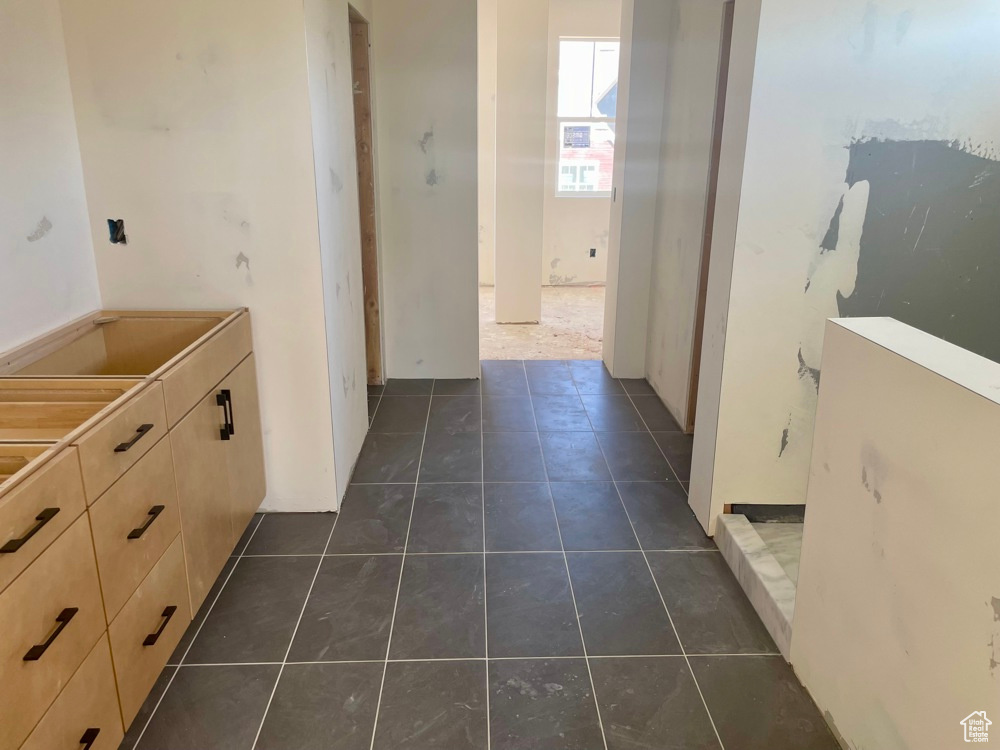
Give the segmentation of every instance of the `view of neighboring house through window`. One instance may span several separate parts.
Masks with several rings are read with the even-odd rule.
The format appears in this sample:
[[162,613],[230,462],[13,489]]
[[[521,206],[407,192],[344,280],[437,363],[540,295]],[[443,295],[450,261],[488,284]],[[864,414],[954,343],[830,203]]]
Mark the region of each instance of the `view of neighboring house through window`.
[[615,39],[563,39],[559,43],[558,98],[559,156],[557,194],[567,196],[579,194],[605,196],[611,193],[614,152],[619,56],[619,41]]

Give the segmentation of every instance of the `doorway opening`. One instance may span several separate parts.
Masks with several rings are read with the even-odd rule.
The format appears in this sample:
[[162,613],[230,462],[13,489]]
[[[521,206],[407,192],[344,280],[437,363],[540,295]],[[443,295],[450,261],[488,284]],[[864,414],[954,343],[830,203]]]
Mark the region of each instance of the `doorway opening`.
[[381,385],[384,381],[382,352],[379,283],[378,248],[373,131],[369,23],[354,7],[349,7],[355,133],[359,197],[362,268],[367,375],[368,385]]
[[606,276],[612,199],[621,17],[621,0],[603,0],[582,6],[572,0],[551,0],[547,3],[479,1],[479,240],[480,358],[485,359],[602,359]]

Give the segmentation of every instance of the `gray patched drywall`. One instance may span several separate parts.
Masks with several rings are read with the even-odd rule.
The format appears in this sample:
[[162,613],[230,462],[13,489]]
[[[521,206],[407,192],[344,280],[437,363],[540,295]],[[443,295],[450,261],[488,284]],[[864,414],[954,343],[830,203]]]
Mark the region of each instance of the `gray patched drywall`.
[[[855,288],[847,298],[838,293],[838,309],[843,317],[890,316],[995,361],[1000,361],[1000,165],[991,151],[975,154],[976,146],[929,140],[913,141],[867,140],[851,144],[847,183],[851,186],[866,180],[869,185],[869,199],[862,232]],[[835,225],[843,206],[843,200],[833,213]]]

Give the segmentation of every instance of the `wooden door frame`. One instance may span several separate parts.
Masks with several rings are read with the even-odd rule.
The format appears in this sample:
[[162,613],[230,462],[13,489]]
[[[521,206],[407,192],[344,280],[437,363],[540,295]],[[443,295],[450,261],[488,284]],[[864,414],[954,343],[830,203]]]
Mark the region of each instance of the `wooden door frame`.
[[384,383],[378,252],[378,233],[372,92],[372,81],[370,57],[370,23],[354,7],[349,5],[352,72],[354,95],[354,116],[359,198],[359,208],[367,374],[367,384],[378,385]]

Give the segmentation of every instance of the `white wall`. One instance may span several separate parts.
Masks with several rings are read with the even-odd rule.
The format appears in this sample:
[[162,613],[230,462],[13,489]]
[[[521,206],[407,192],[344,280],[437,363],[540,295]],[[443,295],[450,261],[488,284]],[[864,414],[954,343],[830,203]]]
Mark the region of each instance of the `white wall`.
[[4,0],[0,5],[0,138],[0,298],[0,350],[4,350],[101,307],[86,203],[58,0]]
[[493,286],[495,278],[495,242],[496,138],[497,25],[498,0],[478,0],[478,70],[477,93],[478,133],[478,173],[479,261],[478,278],[481,285]]
[[388,377],[476,377],[478,373],[477,208],[476,3],[471,0],[375,0],[373,51],[376,98],[384,325]]
[[[603,283],[606,279],[611,198],[607,197],[557,197],[559,149],[559,134],[557,117],[559,37],[619,37],[621,24],[621,0],[549,0],[547,84],[541,283],[547,285]],[[591,248],[598,250],[595,258],[588,257]]]
[[355,462],[367,432],[367,382],[357,164],[356,157],[350,27],[347,0],[306,0],[304,6],[315,169],[315,185],[318,209],[320,249],[325,307],[326,337],[337,481],[337,498],[343,497]]
[[723,7],[722,0],[670,0],[670,34],[667,40],[668,61],[664,116],[661,137],[659,189],[657,199],[646,354],[646,377],[681,426],[687,423],[693,359],[694,337],[711,162],[722,35]]
[[890,750],[933,750],[964,746],[961,720],[975,711],[985,711],[996,735],[1000,713],[1000,548],[995,541],[1000,515],[995,493],[1000,480],[996,449],[1000,425],[1000,365],[888,318],[859,318],[829,322],[822,356],[823,382],[818,404],[801,561],[792,633],[791,662],[802,682],[845,739],[845,747]]
[[[332,422],[310,105],[302,6],[275,0],[221,0],[139,4],[123,0],[64,1],[62,5],[71,80],[102,294],[106,305],[116,307],[249,307],[253,314],[269,491],[263,507],[284,510],[330,510],[337,506]],[[104,229],[106,218],[124,218],[129,239],[127,246],[109,245]],[[364,395],[366,381],[360,376],[347,386]]]
[[495,251],[496,317],[497,323],[528,323],[541,321],[541,292],[539,275],[542,264],[543,214],[545,175],[546,78],[544,74],[548,58],[548,0],[498,0],[497,26],[496,168]]
[[[724,365],[714,354],[705,360],[708,381],[719,379],[721,401],[710,494],[712,508],[727,503],[804,503],[817,391],[811,368],[818,368],[825,318],[838,314],[838,294],[850,297],[859,274],[859,251],[869,198],[869,182],[846,185],[851,143],[858,139],[887,138],[897,141],[957,141],[970,152],[990,159],[983,171],[991,173],[1000,121],[1000,101],[990,94],[1000,82],[1000,8],[989,0],[959,0],[946,6],[932,0],[886,0],[877,5],[861,0],[816,6],[784,0],[763,0],[734,258],[730,272],[717,269],[713,251],[709,299],[732,281],[725,329],[716,314],[708,327],[717,343],[725,341]],[[954,251],[964,229],[950,234],[940,231],[939,215],[929,217],[935,230],[914,245],[913,264],[935,263]],[[836,250],[822,250],[840,199],[845,199]],[[705,464],[692,479],[692,503],[706,504]],[[897,236],[911,230],[906,219],[914,205],[901,212]],[[905,311],[906,297],[885,302]],[[953,188],[955,195],[971,189],[968,183]],[[696,464],[705,441],[696,439]],[[873,299],[870,314],[885,313]],[[948,263],[943,261],[939,277],[948,277]],[[983,309],[981,315],[995,317],[997,309]],[[736,21],[739,27],[742,10],[738,3]]]

